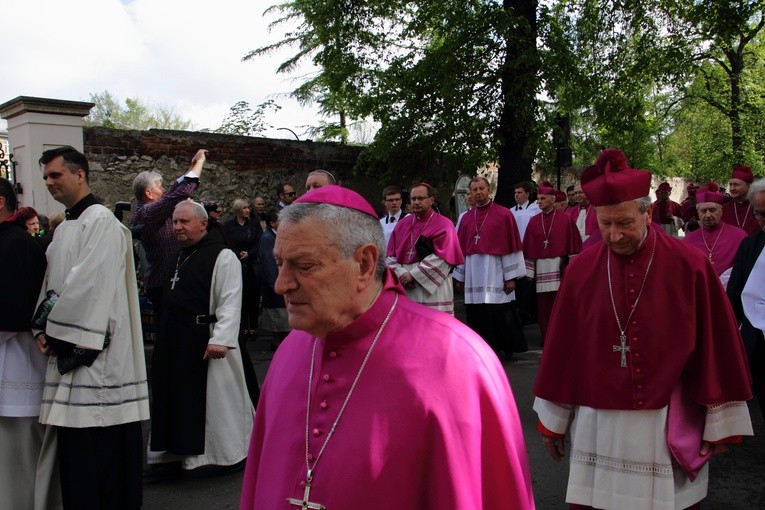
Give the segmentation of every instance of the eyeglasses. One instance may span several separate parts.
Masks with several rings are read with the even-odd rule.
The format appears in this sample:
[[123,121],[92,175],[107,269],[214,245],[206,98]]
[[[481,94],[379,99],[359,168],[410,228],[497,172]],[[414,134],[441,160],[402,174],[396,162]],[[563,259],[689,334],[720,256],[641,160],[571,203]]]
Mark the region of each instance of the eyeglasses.
[[284,192],[282,193],[286,196],[292,197],[296,196],[296,192],[294,191],[290,192]]
[[753,215],[757,218],[761,219],[765,219],[765,211],[761,211],[755,210],[753,211]]

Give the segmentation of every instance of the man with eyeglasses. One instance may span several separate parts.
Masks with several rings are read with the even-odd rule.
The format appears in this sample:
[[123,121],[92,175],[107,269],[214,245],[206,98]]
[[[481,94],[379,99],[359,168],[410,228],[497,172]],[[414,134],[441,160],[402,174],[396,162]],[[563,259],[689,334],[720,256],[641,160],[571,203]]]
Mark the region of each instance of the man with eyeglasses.
[[289,205],[296,199],[296,193],[291,185],[286,183],[282,183],[277,186],[277,194],[279,201],[276,208],[280,210]]
[[454,315],[453,287],[450,275],[455,265],[463,263],[464,259],[455,230],[450,220],[437,212],[434,207],[435,201],[435,191],[433,187],[423,183],[412,188],[410,195],[413,213],[396,224],[387,247],[387,265],[394,271],[405,288],[409,298],[417,302],[446,313]]
[[752,207],[753,215],[757,222],[759,229],[754,233],[745,238],[741,243],[735,257],[730,279],[727,288],[727,293],[740,326],[742,336],[749,361],[753,383],[753,391],[760,406],[761,412],[765,417],[765,338],[762,331],[754,327],[744,312],[742,301],[742,293],[750,278],[751,273],[755,263],[762,253],[765,246],[765,178],[753,182],[749,188],[748,199]]
[[401,219],[408,215],[402,208],[402,191],[398,186],[392,185],[385,188],[382,193],[383,199],[383,203],[385,210],[385,215],[380,219],[380,223],[383,229],[386,248],[395,227]]

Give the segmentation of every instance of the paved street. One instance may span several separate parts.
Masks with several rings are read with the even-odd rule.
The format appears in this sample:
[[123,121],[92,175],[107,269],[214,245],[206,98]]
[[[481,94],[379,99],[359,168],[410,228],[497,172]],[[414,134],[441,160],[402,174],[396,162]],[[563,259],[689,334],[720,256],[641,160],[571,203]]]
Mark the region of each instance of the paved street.
[[[557,463],[547,455],[536,432],[536,416],[532,409],[533,398],[531,392],[541,354],[538,328],[534,325],[526,327],[526,334],[531,351],[516,355],[513,360],[503,362],[513,389],[522,420],[531,469],[536,503],[539,509],[565,509],[565,486],[568,473],[567,460]],[[703,508],[710,510],[751,510],[765,507],[765,424],[757,406],[750,405],[755,431],[755,437],[745,439],[743,445],[736,446],[728,453],[712,460],[710,491]],[[201,510],[206,509],[237,509],[242,480],[242,472],[223,476],[188,475],[180,482],[144,486],[144,508],[148,510],[163,509]],[[267,349],[267,342],[259,340],[250,344],[250,351],[260,382],[265,376],[272,355]]]

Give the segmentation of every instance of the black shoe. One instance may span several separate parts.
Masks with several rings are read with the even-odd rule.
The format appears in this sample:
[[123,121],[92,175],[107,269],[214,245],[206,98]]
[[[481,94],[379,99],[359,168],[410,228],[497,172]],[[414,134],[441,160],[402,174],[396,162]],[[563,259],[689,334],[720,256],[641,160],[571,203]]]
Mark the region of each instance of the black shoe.
[[221,466],[219,472],[218,470],[218,475],[227,475],[239,472],[244,470],[246,462],[246,459],[244,459],[239,462],[235,464],[226,466]]
[[173,481],[182,478],[183,474],[183,471],[180,460],[175,462],[156,464],[151,464],[143,474],[143,482],[146,484],[152,484]]

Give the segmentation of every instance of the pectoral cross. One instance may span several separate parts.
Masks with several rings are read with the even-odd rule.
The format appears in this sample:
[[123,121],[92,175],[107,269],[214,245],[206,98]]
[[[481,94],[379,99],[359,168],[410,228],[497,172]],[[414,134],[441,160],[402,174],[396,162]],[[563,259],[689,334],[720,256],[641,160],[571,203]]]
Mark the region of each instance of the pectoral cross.
[[304,495],[302,499],[292,498],[286,498],[289,504],[300,508],[303,510],[311,509],[312,510],[325,510],[326,508],[324,505],[317,503],[309,501],[310,491],[311,490],[312,474],[310,470],[309,472],[306,481],[304,492]]
[[479,242],[481,238],[481,237],[480,233],[476,233],[476,235],[474,237],[474,243],[476,246]]
[[621,345],[613,345],[613,352],[620,352],[621,354],[620,366],[624,368],[627,366],[626,361],[626,353],[630,351],[630,347],[626,345],[627,336],[623,333],[620,336]]
[[546,249],[548,246],[549,242],[550,241],[546,239],[542,242],[544,243],[544,248]]
[[178,271],[176,268],[176,270],[173,277],[171,279],[171,290],[174,290],[177,282],[179,281]]
[[416,251],[414,247],[412,247],[407,253],[407,260],[411,260]]

